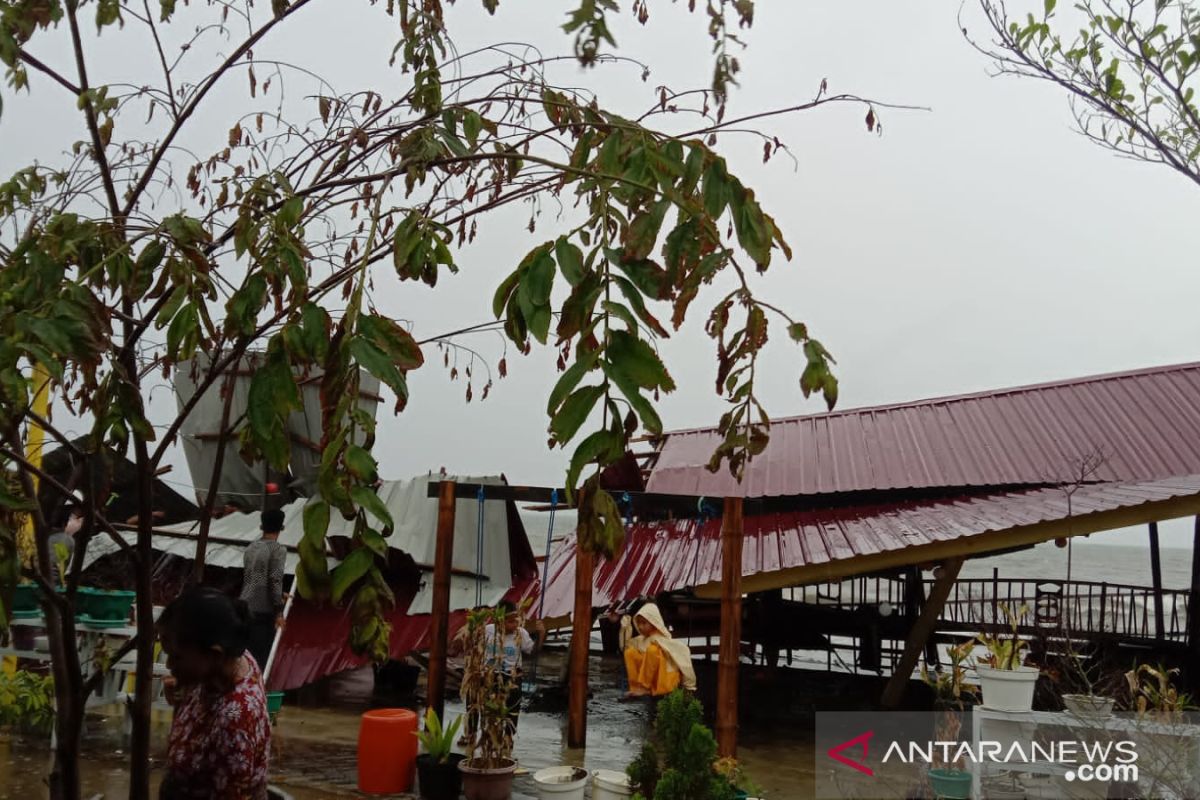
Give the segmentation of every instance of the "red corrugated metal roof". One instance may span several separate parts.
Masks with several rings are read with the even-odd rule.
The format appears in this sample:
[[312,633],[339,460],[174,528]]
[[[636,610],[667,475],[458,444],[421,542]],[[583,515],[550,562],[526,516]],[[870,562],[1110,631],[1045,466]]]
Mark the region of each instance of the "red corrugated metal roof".
[[[1066,491],[1055,487],[923,501],[909,501],[746,516],[744,523],[743,577],[826,563],[844,569],[843,576],[861,571],[848,562],[859,557],[1014,529],[1023,526],[1127,508],[1184,497],[1200,497],[1200,474],[1151,482],[1090,484],[1077,488],[1068,503]],[[632,599],[721,581],[720,518],[703,522],[688,520],[636,523],[628,527],[624,549],[617,559],[598,563],[595,572],[593,605],[598,608]],[[570,614],[573,608],[576,544],[572,535],[553,551],[544,613],[548,618]],[[916,550],[913,563],[923,559]]]
[[725,469],[713,474],[705,468],[720,439],[712,428],[668,433],[647,483],[649,492],[689,495],[767,497],[875,490],[947,487],[990,487],[1071,482],[1081,460],[1100,449],[1105,459],[1091,479],[1098,481],[1147,481],[1177,475],[1200,474],[1200,364],[1194,363],[893,405],[775,420],[767,450],[749,464],[740,487]]

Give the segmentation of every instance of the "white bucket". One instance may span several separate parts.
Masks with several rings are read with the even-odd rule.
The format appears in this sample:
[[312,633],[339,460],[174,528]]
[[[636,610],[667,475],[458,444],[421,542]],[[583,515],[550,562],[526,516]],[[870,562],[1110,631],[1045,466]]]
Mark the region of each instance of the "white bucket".
[[982,666],[975,666],[981,683],[983,704],[987,709],[1009,712],[1027,712],[1031,710],[1035,686],[1040,672],[1036,667],[1019,667],[1014,670],[1003,670]]
[[541,800],[584,800],[588,773],[580,768],[569,766],[557,766],[543,769],[534,774],[533,780]]
[[632,796],[633,792],[628,775],[624,773],[610,770],[596,770],[593,774],[593,783],[592,800],[623,800]]

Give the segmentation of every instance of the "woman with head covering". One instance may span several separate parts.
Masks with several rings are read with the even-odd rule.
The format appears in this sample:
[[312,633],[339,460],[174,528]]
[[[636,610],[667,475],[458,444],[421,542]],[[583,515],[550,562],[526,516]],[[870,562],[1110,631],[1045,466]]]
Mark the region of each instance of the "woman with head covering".
[[679,686],[692,692],[696,685],[690,650],[684,643],[673,639],[656,605],[648,602],[638,610],[634,617],[633,623],[637,629],[638,635],[628,639],[624,652],[629,688],[628,697],[660,696],[668,694]]
[[264,685],[258,665],[246,651],[250,636],[250,615],[246,604],[211,588],[196,587],[187,590],[165,608],[159,620],[160,634],[172,678],[167,679],[167,698],[176,708],[168,739],[166,774],[160,789],[160,800],[203,798],[210,800],[266,800],[270,733]]

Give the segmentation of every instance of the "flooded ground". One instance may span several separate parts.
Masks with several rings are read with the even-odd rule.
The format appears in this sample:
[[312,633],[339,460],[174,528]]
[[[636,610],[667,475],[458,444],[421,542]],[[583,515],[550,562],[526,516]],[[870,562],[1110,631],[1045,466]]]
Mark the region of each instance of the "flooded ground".
[[[650,729],[653,710],[650,704],[617,702],[621,694],[621,666],[617,658],[592,657],[593,694],[589,703],[588,746],[585,750],[565,748],[565,698],[552,689],[539,694],[521,715],[515,753],[522,767],[531,773],[542,767],[559,764],[622,770],[633,758]],[[286,704],[279,717],[273,741],[272,781],[300,800],[361,796],[356,790],[356,744],[360,713],[372,703],[369,671],[365,680],[341,680],[331,708],[306,708]],[[772,701],[770,687],[759,687],[768,690],[767,698],[745,707],[738,755],[750,776],[767,797],[790,800],[813,795],[812,726],[794,692],[779,690]],[[85,797],[123,798],[127,791],[127,758],[122,739],[120,715],[90,716],[84,756]],[[44,781],[49,761],[48,741],[19,738],[0,742],[0,800],[33,800],[47,796]],[[169,723],[164,717],[155,723],[155,751],[161,758]],[[528,775],[518,779],[518,798],[535,796]],[[447,703],[448,716],[462,713],[461,702]],[[550,673],[558,654],[546,653]]]

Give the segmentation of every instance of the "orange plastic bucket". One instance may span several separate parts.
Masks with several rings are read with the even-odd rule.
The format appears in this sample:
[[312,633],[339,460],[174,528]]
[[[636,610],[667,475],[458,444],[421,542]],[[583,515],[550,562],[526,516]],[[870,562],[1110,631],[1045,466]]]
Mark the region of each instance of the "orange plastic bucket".
[[418,743],[415,734],[418,729],[418,718],[416,712],[406,709],[377,709],[362,714],[357,751],[358,787],[361,792],[375,794],[397,794],[407,792],[413,787]]

